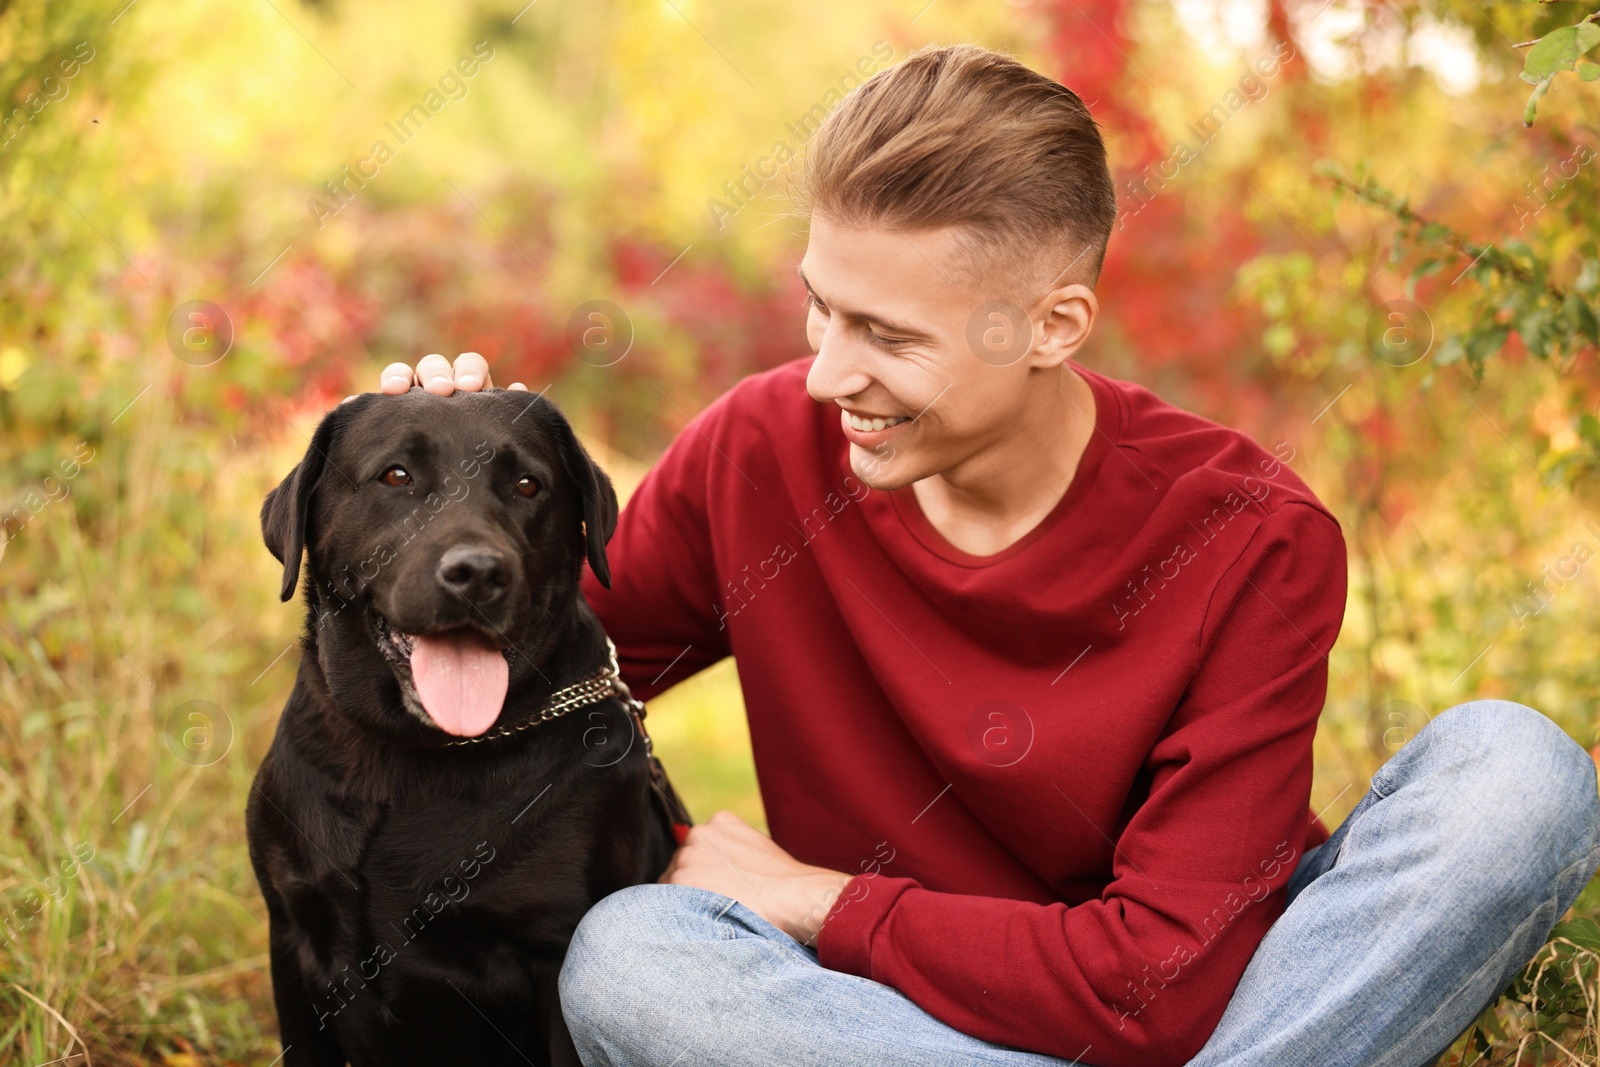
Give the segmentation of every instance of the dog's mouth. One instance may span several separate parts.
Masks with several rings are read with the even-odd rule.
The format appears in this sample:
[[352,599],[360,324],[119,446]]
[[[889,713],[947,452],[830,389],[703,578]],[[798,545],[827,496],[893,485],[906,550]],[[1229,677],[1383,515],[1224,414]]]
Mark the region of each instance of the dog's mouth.
[[395,668],[408,709],[449,734],[473,738],[486,732],[499,719],[509,684],[508,652],[473,628],[463,627],[426,635],[408,634],[395,629],[380,613],[371,613],[377,646]]

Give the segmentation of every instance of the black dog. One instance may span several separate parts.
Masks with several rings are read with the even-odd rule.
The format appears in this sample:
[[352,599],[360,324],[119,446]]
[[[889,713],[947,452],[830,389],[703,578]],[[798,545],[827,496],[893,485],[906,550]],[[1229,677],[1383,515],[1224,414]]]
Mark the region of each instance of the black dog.
[[282,599],[292,597],[306,552],[308,625],[298,677],[248,801],[249,852],[269,912],[271,970],[287,1065],[579,1064],[559,1007],[557,978],[573,929],[592,904],[617,889],[659,878],[688,819],[649,748],[640,706],[614,676],[615,653],[578,588],[584,560],[609,589],[605,546],[618,520],[616,494],[553,404],[524,392],[492,391],[442,398],[417,389],[397,398],[364,393],[323,419],[302,462],[265,500],[261,516],[265,542],[283,565]]

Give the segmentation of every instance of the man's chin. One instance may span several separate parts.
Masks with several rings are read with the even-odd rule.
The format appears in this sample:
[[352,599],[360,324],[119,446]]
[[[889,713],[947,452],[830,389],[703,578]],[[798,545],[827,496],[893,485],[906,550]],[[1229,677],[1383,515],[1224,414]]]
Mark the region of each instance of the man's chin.
[[852,443],[849,450],[850,463],[853,473],[872,490],[889,491],[901,488],[921,478],[909,461],[909,457],[891,453],[885,456]]

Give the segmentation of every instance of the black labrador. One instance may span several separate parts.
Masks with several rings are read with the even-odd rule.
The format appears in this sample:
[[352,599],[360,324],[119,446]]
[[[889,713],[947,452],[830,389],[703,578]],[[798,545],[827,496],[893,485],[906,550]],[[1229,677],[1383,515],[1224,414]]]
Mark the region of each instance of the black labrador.
[[305,554],[307,625],[299,674],[248,801],[249,852],[269,912],[271,969],[286,1065],[578,1065],[559,1006],[557,979],[572,932],[582,915],[605,894],[659,878],[689,820],[649,747],[640,706],[616,677],[610,643],[578,588],[584,561],[609,589],[606,547],[619,513],[615,492],[553,403],[520,391],[492,391],[439,397],[417,388],[402,396],[360,395],[323,418],[301,463],[267,496],[260,515],[266,545],[283,564],[282,599],[293,596]]

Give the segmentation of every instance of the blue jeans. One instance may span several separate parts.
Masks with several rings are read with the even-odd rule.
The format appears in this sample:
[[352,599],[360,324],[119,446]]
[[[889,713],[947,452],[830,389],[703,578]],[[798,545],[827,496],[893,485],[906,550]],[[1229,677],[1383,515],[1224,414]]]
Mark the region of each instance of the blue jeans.
[[[1478,699],[1442,712],[1380,768],[1360,802],[1325,844],[1306,852],[1288,884],[1289,905],[1261,942],[1210,1039],[1189,1067],[1416,1067],[1431,1064],[1519,972],[1600,865],[1600,802],[1594,762],[1581,746],[1534,709],[1508,701]],[[559,977],[562,1009],[586,1067],[747,1067],[868,1067],[1089,1067],[973,1038],[942,1023],[890,986],[820,967],[817,954],[728,896],[689,886],[646,883],[602,899],[580,922]]]

